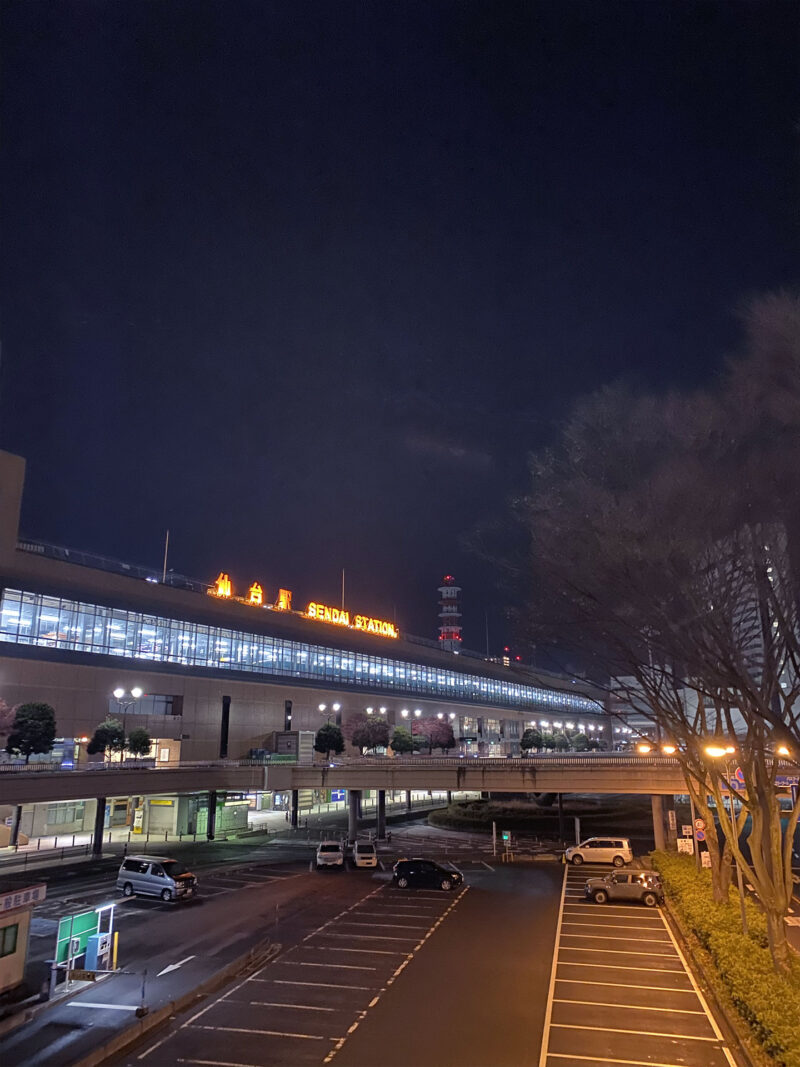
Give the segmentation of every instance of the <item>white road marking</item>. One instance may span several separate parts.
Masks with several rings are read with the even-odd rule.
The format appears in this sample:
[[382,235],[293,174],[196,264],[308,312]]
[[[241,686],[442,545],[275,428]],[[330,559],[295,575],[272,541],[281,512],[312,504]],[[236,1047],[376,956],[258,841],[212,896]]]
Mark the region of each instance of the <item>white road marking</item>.
[[[344,969],[368,971],[376,971],[377,968],[364,965],[357,965],[318,963],[311,962],[293,961],[283,958],[276,962],[291,966],[314,967],[332,969]],[[251,978],[250,981],[268,981],[265,979]]]
[[[653,990],[656,991],[664,991],[687,994],[694,996],[694,990],[690,988],[684,989],[628,983],[622,983],[603,981],[584,980],[571,978],[556,978],[557,982],[587,985],[595,985],[605,987],[612,987]],[[624,1005],[616,1005],[620,1008]],[[672,973],[681,973],[679,972],[669,972]],[[588,965],[595,967],[596,965]]]
[[660,1006],[650,1006],[627,1004],[623,1005],[600,1001],[571,999],[565,998],[556,998],[554,1002],[608,1007],[622,1009],[627,1012],[630,1011],[657,1011],[662,1012],[698,1015],[704,1016],[706,1013],[701,1010],[668,1008]]
[[653,925],[641,926],[609,922],[605,923],[589,922],[580,922],[568,920],[564,922],[563,926],[577,926],[595,928],[599,926],[602,928],[610,928],[622,930],[647,930],[651,931],[660,929],[660,926]]
[[82,1008],[103,1009],[129,1012],[135,1012],[139,1005],[123,1005],[75,1000],[67,1001],[67,1006]]
[[359,922],[352,920],[344,920],[339,923],[339,926],[346,925],[352,925],[362,927],[367,927],[371,929],[384,929],[388,928],[395,929],[428,929],[427,925],[422,926],[410,924],[397,924],[381,923],[377,924],[370,922]]
[[273,1036],[315,1040],[326,1040],[326,1038],[320,1035],[311,1035],[292,1032],[287,1032],[259,1029],[253,1029],[221,1026],[199,1025],[194,1029],[249,1034],[258,1034],[264,1036]]
[[[592,1063],[603,1063],[627,1065],[631,1065],[631,1067],[642,1067],[641,1060],[633,1061],[626,1059],[617,1059],[603,1058],[595,1056],[586,1056],[571,1054],[550,1053],[548,1058],[553,1058],[588,1061]],[[661,1061],[648,1061],[647,1067],[685,1067],[684,1064],[660,1062]]]
[[344,939],[347,940],[371,940],[392,941],[396,942],[400,941],[413,942],[418,939],[415,937],[401,937],[385,935],[361,935],[343,934],[326,932],[318,936]]
[[[283,1009],[296,1010],[304,1010],[326,1012],[333,1012],[337,1009],[330,1007],[314,1006],[276,1002],[272,1002],[250,1001],[250,1006],[258,1006],[275,1007]],[[339,1010],[348,1010],[346,1009],[338,1009]]]
[[582,948],[578,946],[568,946],[566,945],[562,947],[568,951],[585,952],[603,952],[609,954],[613,954],[632,955],[643,958],[667,958],[676,959],[675,953],[663,953],[643,952],[641,953],[630,950],[619,950],[599,948]]
[[[674,1040],[687,1040],[709,1042],[718,1042],[722,1039],[715,1036],[703,1036],[625,1029],[605,1026],[602,1030],[603,1033],[621,1033],[642,1036],[662,1037]],[[579,1024],[552,1023],[551,1027],[564,1029],[587,1030],[597,1033],[598,1027]]]
[[194,954],[177,963],[168,965],[155,976],[159,977],[172,971],[176,970],[196,957]]
[[217,1061],[183,1058],[179,1057],[175,1062],[180,1063],[199,1065],[199,1067],[259,1067],[259,1065],[246,1064],[230,1061]]
[[627,942],[634,941],[638,944],[643,942],[663,944],[670,944],[668,939],[645,938],[637,937],[633,938],[610,935],[592,934],[583,934],[564,932],[562,936],[584,940],[588,939],[593,940],[601,939],[602,940],[621,940]]
[[544,1022],[543,1026],[539,1067],[546,1067],[548,1045],[552,1014],[552,1006],[555,987],[556,975],[559,961],[560,935],[565,898],[567,875],[567,867],[565,871],[557,921],[554,944],[553,960]]
[[[594,969],[600,968],[601,964],[587,962],[569,961],[563,961],[564,966],[577,967],[588,967]],[[602,968],[606,973],[608,969],[621,970],[631,970],[641,972],[641,966],[632,966],[614,963],[607,967]],[[683,971],[672,968],[657,968],[648,965],[648,973],[665,973],[682,975]],[[592,950],[578,950],[581,951],[594,951]],[[596,951],[604,951],[602,950],[593,950]]]
[[262,981],[295,986],[308,986],[316,988],[323,988],[352,990],[369,991],[372,987],[356,985],[349,985],[333,983],[311,982],[306,982],[290,980],[268,979],[263,979]]
[[405,951],[393,950],[361,949],[336,946],[315,946],[312,951],[319,952],[325,951],[330,952],[345,952],[366,954],[373,955],[406,955]]

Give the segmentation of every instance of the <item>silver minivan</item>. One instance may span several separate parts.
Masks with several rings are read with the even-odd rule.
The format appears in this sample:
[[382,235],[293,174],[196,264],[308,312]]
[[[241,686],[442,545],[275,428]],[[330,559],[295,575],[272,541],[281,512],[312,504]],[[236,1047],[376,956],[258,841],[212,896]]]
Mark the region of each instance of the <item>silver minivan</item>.
[[116,886],[125,896],[142,895],[159,897],[165,901],[187,899],[196,895],[197,889],[197,879],[189,870],[176,860],[167,858],[142,856],[127,856],[119,869]]

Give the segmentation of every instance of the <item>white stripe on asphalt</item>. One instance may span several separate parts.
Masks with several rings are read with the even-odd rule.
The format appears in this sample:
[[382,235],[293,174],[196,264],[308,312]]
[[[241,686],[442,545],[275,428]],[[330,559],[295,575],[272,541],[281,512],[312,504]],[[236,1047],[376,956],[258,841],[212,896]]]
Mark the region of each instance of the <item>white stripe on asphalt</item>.
[[318,952],[322,951],[335,952],[345,952],[375,955],[407,955],[406,951],[392,950],[384,950],[348,948],[336,946],[316,946],[310,951]]
[[316,988],[344,989],[353,990],[368,991],[375,987],[370,987],[355,985],[349,985],[332,983],[312,982],[304,982],[300,981],[272,979],[272,980],[263,979],[264,982],[270,981],[274,984],[284,984],[294,986],[308,986]]
[[99,1009],[104,1009],[120,1011],[137,1011],[139,1005],[122,1005],[74,1000],[67,1002],[67,1006],[73,1007]]
[[[627,1065],[631,1065],[631,1067],[643,1067],[640,1060],[633,1061],[626,1059],[619,1059],[603,1058],[596,1056],[586,1056],[571,1054],[550,1053],[549,1058],[567,1059],[571,1060],[588,1061],[592,1063],[603,1063]],[[685,1067],[685,1064],[680,1064],[672,1062],[648,1061],[647,1067]]]
[[[609,968],[599,963],[595,963],[563,960],[562,962],[564,966],[577,967],[586,967],[606,972]],[[665,973],[682,975],[684,972],[678,969],[653,967],[648,965],[648,973]],[[641,966],[631,966],[615,963],[610,965],[609,969],[641,971]],[[602,950],[580,950],[583,951],[604,951]]]
[[428,929],[427,925],[399,924],[392,924],[384,923],[376,924],[372,922],[359,922],[351,920],[341,920],[338,925],[353,925],[361,927],[367,927],[371,929],[384,929],[388,928],[397,929]]
[[639,1011],[655,1011],[673,1013],[699,1015],[703,1016],[706,1014],[702,1010],[688,1009],[679,1009],[656,1006],[649,1006],[629,1004],[622,1005],[613,1003],[589,1000],[582,1000],[563,998],[555,998],[554,1002],[563,1003],[599,1006],[624,1009],[626,1012],[634,1010]]
[[[652,990],[657,991],[666,991],[696,996],[694,990],[690,988],[686,989],[626,983],[622,983],[603,981],[584,980],[571,978],[556,978],[557,982],[561,982],[573,984],[578,984],[595,985],[605,987],[611,987]],[[628,1005],[617,1005],[621,1007],[625,1007]]]
[[[376,971],[378,968],[362,965],[331,964],[325,963],[319,963],[295,961],[284,959],[276,960],[277,963],[293,966],[312,967],[335,969],[346,969],[372,971]],[[269,981],[266,979],[261,979],[253,978],[249,980],[264,981]]]
[[361,935],[343,934],[326,932],[317,934],[316,936],[332,938],[339,938],[349,940],[355,939],[358,940],[367,940],[396,941],[416,942],[418,937],[402,937],[383,935]]
[[581,939],[621,940],[627,942],[634,940],[637,944],[644,942],[664,944],[670,944],[668,939],[643,938],[639,937],[632,938],[628,937],[621,937],[612,935],[590,934],[583,934],[564,932],[562,936],[567,937]]
[[320,1035],[312,1035],[290,1032],[286,1032],[258,1029],[253,1029],[218,1026],[211,1026],[202,1024],[192,1028],[197,1029],[222,1032],[227,1032],[247,1034],[257,1034],[267,1036],[273,1036],[315,1040],[326,1040],[326,1038]]
[[[719,1038],[715,1036],[699,1036],[682,1034],[615,1028],[604,1026],[601,1033],[621,1033],[642,1036],[648,1036],[669,1038],[673,1040],[688,1040],[708,1042],[719,1042]],[[583,1030],[587,1030],[597,1033],[599,1027],[579,1024],[572,1024],[552,1023],[552,1027],[557,1028]]]
[[[311,1006],[296,1004],[292,1004],[277,1002],[269,1002],[251,1001],[249,1006],[263,1006],[294,1010],[303,1010],[327,1012],[332,1012],[338,1010],[331,1007]],[[346,1010],[348,1009],[337,1009],[339,1010]]]
[[601,948],[582,948],[578,946],[570,946],[564,945],[563,948],[569,951],[584,952],[604,952],[608,954],[614,954],[633,955],[642,958],[666,958],[677,959],[675,953],[662,953],[646,952],[640,953],[630,950],[617,950]]
[[546,1012],[543,1026],[539,1067],[546,1067],[547,1053],[552,1015],[552,1006],[559,959],[560,936],[565,897],[567,868],[565,872],[563,883],[554,942],[553,960],[546,1007]]

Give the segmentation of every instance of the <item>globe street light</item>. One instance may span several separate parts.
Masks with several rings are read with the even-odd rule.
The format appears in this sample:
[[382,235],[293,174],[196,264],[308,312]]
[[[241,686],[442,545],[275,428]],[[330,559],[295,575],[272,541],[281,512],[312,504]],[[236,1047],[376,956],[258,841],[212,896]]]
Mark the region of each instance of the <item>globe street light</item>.
[[[724,747],[712,745],[705,748],[705,753],[714,760],[724,760],[725,774],[728,785],[728,793],[730,808],[730,815],[732,826],[732,833],[735,837],[738,846],[738,831],[734,808],[730,757],[736,750],[732,746]],[[734,850],[734,862],[736,866],[737,880],[740,902],[742,930],[746,936],[748,931],[742,874],[740,864]]]
[[127,709],[136,704],[143,694],[143,690],[137,686],[133,686],[127,699],[126,698],[126,690],[121,687],[116,687],[112,694],[117,704],[123,720],[123,732],[127,737],[126,724]]

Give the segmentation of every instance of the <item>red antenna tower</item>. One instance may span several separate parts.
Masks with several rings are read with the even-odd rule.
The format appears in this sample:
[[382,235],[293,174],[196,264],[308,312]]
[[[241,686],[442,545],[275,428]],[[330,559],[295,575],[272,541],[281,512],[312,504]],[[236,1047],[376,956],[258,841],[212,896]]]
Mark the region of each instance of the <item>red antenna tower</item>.
[[439,642],[441,648],[451,651],[456,651],[460,649],[462,639],[461,634],[462,628],[460,624],[461,614],[461,604],[460,599],[461,587],[457,586],[453,576],[447,574],[438,590],[440,595],[439,604],[440,609]]

